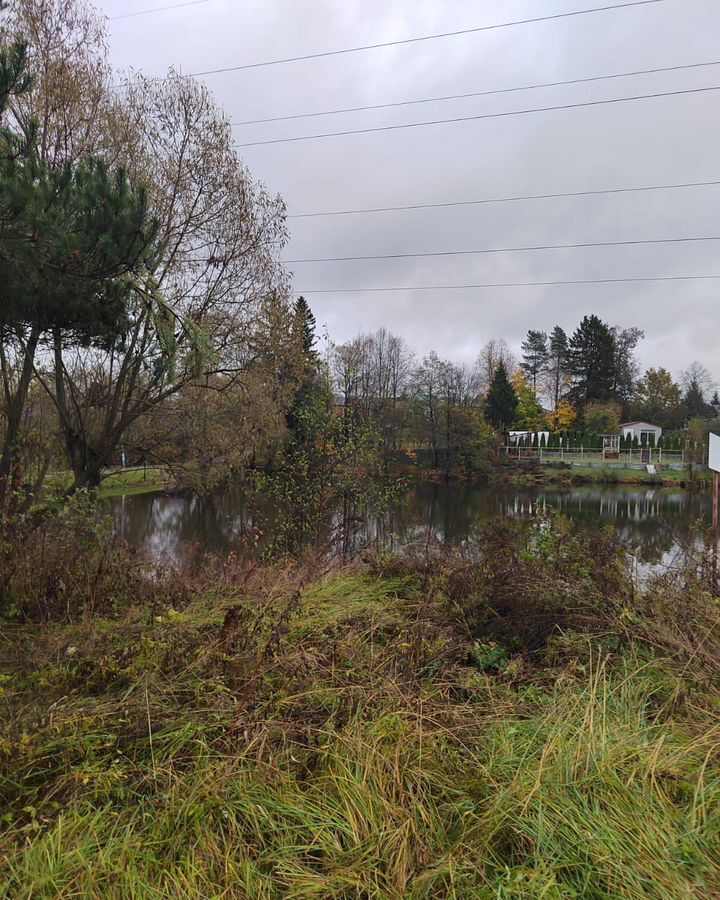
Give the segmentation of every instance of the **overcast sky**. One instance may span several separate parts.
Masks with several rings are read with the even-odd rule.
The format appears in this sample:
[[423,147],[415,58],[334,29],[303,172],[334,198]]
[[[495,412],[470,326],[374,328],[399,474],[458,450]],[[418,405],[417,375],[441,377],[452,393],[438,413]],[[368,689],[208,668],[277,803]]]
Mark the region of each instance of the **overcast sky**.
[[[285,198],[289,214],[720,179],[720,90],[633,102],[242,149],[251,173]],[[432,258],[292,265],[295,289],[306,295],[319,321],[337,342],[383,325],[404,336],[419,354],[432,349],[455,361],[472,361],[487,338],[503,337],[516,349],[528,328],[549,330],[557,323],[571,332],[584,314],[595,313],[612,324],[641,326],[647,335],[640,348],[643,365],[665,365],[676,373],[697,358],[720,380],[720,280],[374,293],[313,293],[320,289],[720,274],[720,241],[696,243],[540,251]],[[233,122],[720,60],[720,3],[716,0],[663,0],[647,5],[276,66],[205,76],[206,82]],[[113,64],[160,76],[171,64],[191,72],[481,26],[623,2],[616,0],[210,0],[196,5],[108,22]],[[720,235],[720,186],[652,192],[290,220],[291,239],[285,259]],[[396,108],[235,127],[236,140],[243,142],[720,85],[720,66]],[[174,0],[101,0],[98,5],[109,17],[169,4]]]

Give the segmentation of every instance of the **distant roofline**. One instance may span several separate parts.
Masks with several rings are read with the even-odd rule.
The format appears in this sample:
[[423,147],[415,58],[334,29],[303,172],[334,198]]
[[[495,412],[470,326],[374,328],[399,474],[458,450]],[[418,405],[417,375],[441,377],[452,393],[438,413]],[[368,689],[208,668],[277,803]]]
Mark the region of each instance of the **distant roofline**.
[[633,421],[627,422],[620,424],[619,428],[627,427],[633,425],[649,425],[654,428],[660,428],[663,426],[656,425],[646,420],[637,420]]

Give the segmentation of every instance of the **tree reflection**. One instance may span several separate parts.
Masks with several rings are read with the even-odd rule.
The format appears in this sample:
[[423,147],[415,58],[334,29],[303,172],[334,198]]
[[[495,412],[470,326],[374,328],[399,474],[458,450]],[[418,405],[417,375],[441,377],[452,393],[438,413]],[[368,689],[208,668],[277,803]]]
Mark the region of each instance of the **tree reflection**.
[[[412,484],[384,515],[367,517],[351,496],[328,515],[327,534],[344,534],[343,552],[355,553],[368,546],[392,552],[407,544],[433,540],[472,549],[485,523],[497,517],[525,518],[540,512],[558,511],[581,528],[614,527],[621,543],[645,566],[664,564],[681,545],[694,543],[696,523],[710,520],[710,498],[706,495],[659,489],[577,487],[565,489],[506,489],[455,484]],[[267,497],[234,487],[202,497],[150,494],[113,498],[109,503],[118,535],[133,545],[142,545],[154,560],[178,565],[209,552],[224,555],[231,551],[240,552],[250,543],[268,543],[275,522],[282,519],[282,510],[273,508]],[[256,534],[256,522],[263,521],[264,535]]]

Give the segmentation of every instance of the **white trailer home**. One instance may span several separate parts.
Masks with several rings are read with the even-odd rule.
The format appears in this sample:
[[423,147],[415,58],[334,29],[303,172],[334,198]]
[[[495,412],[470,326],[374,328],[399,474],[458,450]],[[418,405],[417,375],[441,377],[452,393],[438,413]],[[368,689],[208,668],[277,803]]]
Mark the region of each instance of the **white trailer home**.
[[638,443],[647,445],[656,444],[662,435],[662,427],[643,421],[636,421],[620,424],[620,433],[626,440],[628,436],[632,439],[637,438]]

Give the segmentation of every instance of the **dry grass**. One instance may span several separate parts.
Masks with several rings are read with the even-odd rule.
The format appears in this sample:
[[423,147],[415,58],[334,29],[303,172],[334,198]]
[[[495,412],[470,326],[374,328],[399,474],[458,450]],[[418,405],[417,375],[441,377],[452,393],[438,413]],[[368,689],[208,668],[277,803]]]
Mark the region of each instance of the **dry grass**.
[[485,557],[471,561],[442,553],[387,560],[325,572],[315,565],[252,566],[230,562],[169,598],[110,605],[63,622],[6,623],[1,641],[0,792],[4,830],[0,838],[0,895],[11,897],[456,898],[711,898],[720,892],[720,609],[707,584],[694,574],[657,580],[638,596],[606,536],[579,538],[563,526],[523,531],[496,526],[487,533]]

